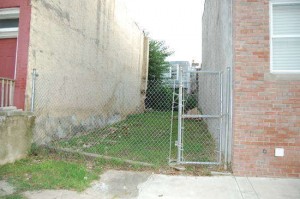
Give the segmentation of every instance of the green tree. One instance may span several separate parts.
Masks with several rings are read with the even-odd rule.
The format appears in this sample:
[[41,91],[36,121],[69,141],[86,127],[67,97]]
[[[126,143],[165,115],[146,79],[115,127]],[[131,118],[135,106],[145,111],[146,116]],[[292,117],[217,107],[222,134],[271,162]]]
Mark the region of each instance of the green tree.
[[158,81],[163,79],[163,73],[165,73],[168,69],[170,65],[169,62],[166,61],[166,57],[167,58],[175,52],[171,51],[170,51],[168,46],[166,46],[165,42],[151,39],[150,41],[149,48],[149,64],[148,79],[151,80],[158,80]]
[[162,81],[163,77],[163,73],[168,72],[170,64],[166,60],[169,56],[173,54],[173,52],[169,50],[164,41],[150,40],[149,49],[149,60],[148,81],[148,85],[145,103],[146,103],[146,108],[150,108],[157,111],[166,111],[171,110],[172,106],[173,93],[171,88],[169,87]]

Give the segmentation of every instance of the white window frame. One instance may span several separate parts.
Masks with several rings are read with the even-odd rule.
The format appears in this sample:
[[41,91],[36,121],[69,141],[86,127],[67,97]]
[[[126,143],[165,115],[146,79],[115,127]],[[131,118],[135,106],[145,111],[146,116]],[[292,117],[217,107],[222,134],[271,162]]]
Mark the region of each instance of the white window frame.
[[[0,9],[0,19],[18,19],[20,13],[19,8],[9,8],[5,9]],[[0,39],[12,38],[16,38],[18,37],[19,27],[14,27],[16,28],[0,28]]]
[[292,74],[296,73],[300,73],[300,69],[298,70],[274,70],[273,67],[273,38],[292,38],[299,37],[300,39],[300,34],[298,35],[299,34],[294,35],[294,34],[285,35],[277,36],[273,35],[273,6],[276,5],[285,5],[300,4],[300,1],[298,0],[270,0],[269,4],[270,26],[270,48],[270,69],[271,73],[280,74],[288,74],[292,73]]

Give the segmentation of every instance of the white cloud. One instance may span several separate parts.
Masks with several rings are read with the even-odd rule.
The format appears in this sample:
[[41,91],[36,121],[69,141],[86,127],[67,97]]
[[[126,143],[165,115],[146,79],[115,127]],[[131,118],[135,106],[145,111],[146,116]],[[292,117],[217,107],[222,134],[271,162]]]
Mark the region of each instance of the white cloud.
[[163,40],[176,52],[169,60],[185,60],[190,61],[194,59],[200,61],[201,61],[202,34],[202,17],[204,2],[204,0],[129,0],[123,0],[127,5],[128,9],[132,16],[142,28],[149,32],[151,37],[154,39]]

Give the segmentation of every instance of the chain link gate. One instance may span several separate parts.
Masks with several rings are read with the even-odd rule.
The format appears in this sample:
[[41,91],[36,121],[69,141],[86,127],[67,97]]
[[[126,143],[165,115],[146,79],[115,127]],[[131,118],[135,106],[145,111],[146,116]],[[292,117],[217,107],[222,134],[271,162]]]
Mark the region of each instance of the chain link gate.
[[143,79],[125,80],[119,82],[109,81],[104,84],[95,84],[97,79],[81,79],[69,75],[61,74],[40,70],[38,71],[34,70],[32,74],[32,92],[31,109],[34,113],[36,117],[36,123],[34,129],[34,136],[33,140],[36,145],[51,149],[52,152],[65,158],[65,155],[74,154],[82,155],[87,157],[113,159],[135,164],[148,165],[168,166],[169,139],[173,92],[172,87],[163,81],[155,80],[148,80],[145,84]]
[[175,96],[178,96],[178,130],[177,139],[174,144],[177,148],[176,161],[172,160],[170,155],[170,162],[176,162],[176,164],[220,165],[223,162],[227,162],[228,135],[230,98],[230,70],[228,67],[226,71],[191,71],[189,76],[194,77],[188,82],[183,79],[183,71],[181,67],[180,70],[178,88],[178,93],[174,92]]

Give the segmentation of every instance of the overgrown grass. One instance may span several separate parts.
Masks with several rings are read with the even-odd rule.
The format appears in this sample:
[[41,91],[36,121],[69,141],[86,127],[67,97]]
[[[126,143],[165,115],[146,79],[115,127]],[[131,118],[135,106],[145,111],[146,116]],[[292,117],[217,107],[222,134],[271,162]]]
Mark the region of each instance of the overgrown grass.
[[15,187],[15,194],[0,197],[0,199],[26,199],[22,196],[22,192],[29,191],[47,189],[65,189],[69,190],[82,191],[89,187],[89,186],[93,180],[97,180],[101,173],[109,169],[116,169],[140,171],[144,171],[151,168],[146,168],[139,165],[131,164],[118,160],[108,160],[99,158],[93,159],[86,159],[85,157],[72,154],[69,155],[65,154],[64,155],[40,148],[36,148],[30,156],[29,158],[16,162],[13,164],[8,164],[0,167],[0,180],[5,180]]
[[[102,129],[95,130],[84,135],[78,135],[68,140],[60,141],[57,146],[64,148],[69,148],[86,152],[138,161],[151,163],[158,166],[167,165],[168,161],[170,142],[171,120],[171,112],[162,112],[155,111],[139,114],[129,115],[126,120],[120,122]],[[185,131],[184,154],[192,161],[211,161],[214,157],[212,156],[215,146],[215,142],[211,134],[208,130],[206,123],[202,120],[186,120],[185,125]],[[177,124],[176,113],[173,119],[172,140],[172,154],[176,154],[176,148],[174,145],[177,135]]]
[[[130,164],[120,160],[90,159],[78,153],[67,154],[62,152],[57,152],[44,148],[33,146],[30,158],[11,164],[0,166],[0,180],[6,180],[14,186],[18,191],[14,194],[3,198],[10,199],[22,199],[20,193],[30,190],[53,189],[64,189],[82,191],[88,187],[92,181],[97,179],[101,172],[107,169],[120,169],[140,171],[149,170],[160,173],[171,174],[179,174],[168,166],[171,125],[171,113],[154,111],[139,114],[129,115],[127,119],[113,125],[75,136],[68,140],[61,140],[53,144],[61,148],[69,148],[75,151],[80,151],[121,158],[124,159],[147,162],[154,164],[154,167],[149,168],[134,164]],[[215,148],[215,142],[207,127],[206,121],[200,120],[186,120],[184,127],[184,155],[192,161],[212,161],[214,157],[212,155]],[[174,158],[177,150],[174,143],[177,138],[177,118],[176,113],[173,119],[172,140],[172,154]],[[199,175],[208,175],[209,173],[206,168],[187,167],[186,174]]]
[[0,167],[0,179],[6,180],[10,183],[15,186],[18,192],[30,190],[51,189],[67,189],[72,190],[81,191],[87,188],[92,181],[98,178],[97,171],[89,171],[83,164],[66,162],[65,161],[51,160],[29,158],[29,159],[18,161],[13,164],[8,164]]
[[13,194],[11,195],[0,197],[0,199],[25,199],[22,195],[18,194]]

